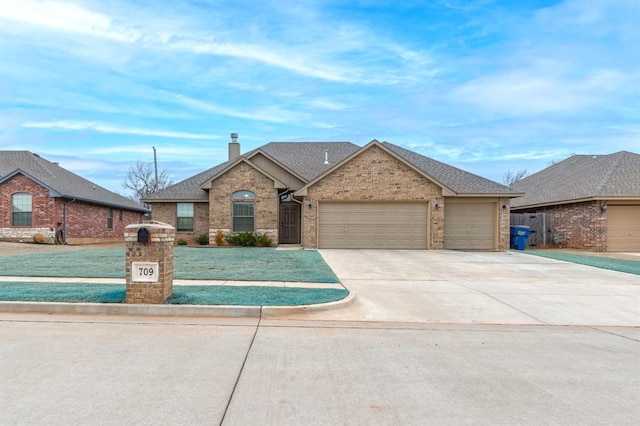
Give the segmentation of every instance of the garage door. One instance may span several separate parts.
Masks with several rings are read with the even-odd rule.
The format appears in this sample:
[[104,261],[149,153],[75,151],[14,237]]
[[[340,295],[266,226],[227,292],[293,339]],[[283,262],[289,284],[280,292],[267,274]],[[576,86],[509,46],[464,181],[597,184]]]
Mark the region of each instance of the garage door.
[[319,248],[381,248],[404,249],[427,249],[427,203],[334,203],[320,202],[319,207]]
[[609,206],[607,212],[607,251],[616,252],[631,251],[640,251],[640,206]]
[[444,246],[446,249],[491,250],[495,249],[495,232],[496,203],[492,202],[470,202],[466,203],[446,202],[445,207]]

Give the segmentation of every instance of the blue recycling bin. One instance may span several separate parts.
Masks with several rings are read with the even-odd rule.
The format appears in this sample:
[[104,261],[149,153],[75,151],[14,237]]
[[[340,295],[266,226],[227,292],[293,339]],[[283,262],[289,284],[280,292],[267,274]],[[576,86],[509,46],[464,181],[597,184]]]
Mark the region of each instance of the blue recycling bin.
[[525,250],[527,241],[531,233],[530,226],[518,225],[516,226],[511,226],[510,247],[519,250]]

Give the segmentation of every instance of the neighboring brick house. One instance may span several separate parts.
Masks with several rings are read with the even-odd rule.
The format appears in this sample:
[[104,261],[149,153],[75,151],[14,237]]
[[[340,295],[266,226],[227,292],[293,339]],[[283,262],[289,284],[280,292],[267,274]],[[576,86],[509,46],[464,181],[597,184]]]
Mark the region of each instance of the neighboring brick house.
[[362,148],[349,142],[271,142],[241,156],[236,134],[232,134],[228,161],[149,196],[144,201],[152,205],[153,219],[174,225],[177,229],[176,240],[190,240],[202,234],[208,234],[212,245],[217,231],[228,233],[247,231],[267,234],[276,244],[294,244],[309,248],[360,248],[461,249],[500,250],[509,249],[509,212],[510,198],[522,195],[504,186],[386,142],[373,141]]
[[125,197],[107,190],[29,151],[0,151],[0,239],[32,241],[34,233],[42,233],[50,241],[56,240],[60,243],[79,244],[86,243],[123,241],[125,228],[128,224],[141,222],[147,210]]
[[551,217],[551,231],[555,240],[563,247],[585,249],[600,252],[640,251],[640,154],[623,151],[608,155],[574,155],[563,161],[555,164],[512,185],[513,189],[527,193],[524,197],[513,200],[511,209],[515,213],[549,213]]

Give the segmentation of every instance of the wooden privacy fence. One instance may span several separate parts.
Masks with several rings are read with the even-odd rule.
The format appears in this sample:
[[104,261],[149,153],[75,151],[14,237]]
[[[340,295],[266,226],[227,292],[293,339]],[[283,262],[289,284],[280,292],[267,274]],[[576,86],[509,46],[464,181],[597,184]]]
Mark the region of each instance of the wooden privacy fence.
[[527,242],[527,246],[545,247],[549,247],[559,243],[554,240],[553,231],[552,218],[550,213],[510,213],[510,222],[511,226],[518,225],[529,226],[531,230],[531,234]]

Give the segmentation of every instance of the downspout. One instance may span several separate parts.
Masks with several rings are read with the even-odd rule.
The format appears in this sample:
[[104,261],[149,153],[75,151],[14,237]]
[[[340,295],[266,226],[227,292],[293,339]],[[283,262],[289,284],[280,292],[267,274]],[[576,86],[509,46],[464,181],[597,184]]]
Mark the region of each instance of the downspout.
[[70,200],[63,203],[63,244],[66,245],[67,243],[67,205],[72,203],[76,201],[76,199],[74,198]]

